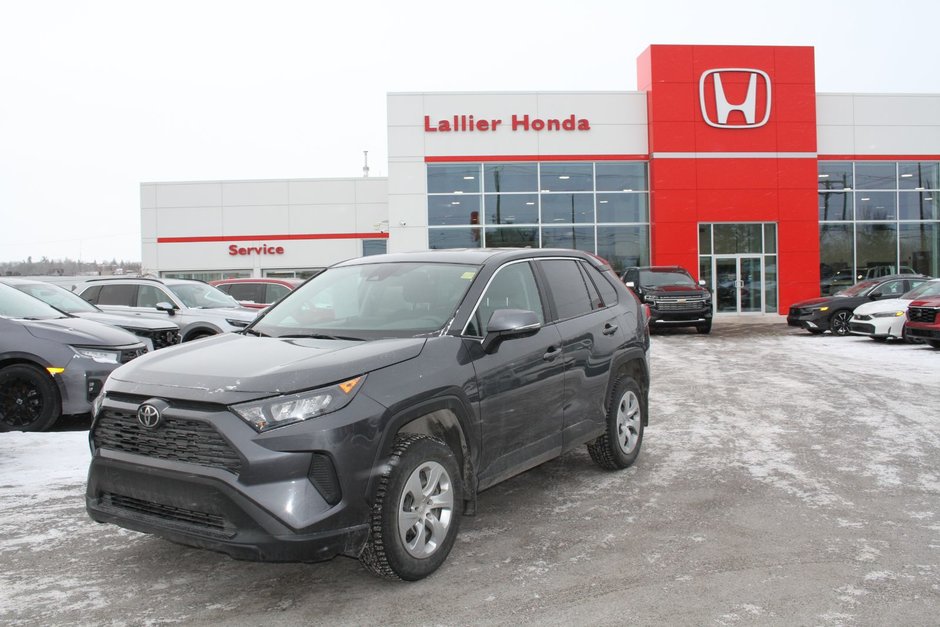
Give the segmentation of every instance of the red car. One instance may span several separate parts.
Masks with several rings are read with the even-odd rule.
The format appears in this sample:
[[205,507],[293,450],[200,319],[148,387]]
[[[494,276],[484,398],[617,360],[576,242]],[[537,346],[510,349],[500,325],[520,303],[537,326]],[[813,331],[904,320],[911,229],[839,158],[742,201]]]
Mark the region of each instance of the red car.
[[265,278],[242,278],[224,279],[210,282],[213,286],[236,299],[242,306],[255,309],[263,309],[269,306],[303,283],[303,279],[263,277]]
[[940,298],[934,298],[911,301],[907,311],[907,320],[904,326],[904,333],[910,339],[918,339],[926,341],[931,347],[940,349]]

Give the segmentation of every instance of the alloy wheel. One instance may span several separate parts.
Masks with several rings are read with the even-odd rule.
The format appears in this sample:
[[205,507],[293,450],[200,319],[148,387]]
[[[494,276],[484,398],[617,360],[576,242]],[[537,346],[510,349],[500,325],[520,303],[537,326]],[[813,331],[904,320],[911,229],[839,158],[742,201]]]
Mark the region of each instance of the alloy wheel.
[[617,410],[617,424],[618,444],[623,453],[630,454],[637,445],[640,431],[641,411],[638,396],[631,390],[627,390],[620,401]]
[[399,536],[408,554],[416,558],[426,558],[433,554],[442,544],[447,537],[454,511],[454,492],[451,478],[444,467],[437,462],[429,461],[418,466],[407,479],[400,498],[398,513],[398,524]]

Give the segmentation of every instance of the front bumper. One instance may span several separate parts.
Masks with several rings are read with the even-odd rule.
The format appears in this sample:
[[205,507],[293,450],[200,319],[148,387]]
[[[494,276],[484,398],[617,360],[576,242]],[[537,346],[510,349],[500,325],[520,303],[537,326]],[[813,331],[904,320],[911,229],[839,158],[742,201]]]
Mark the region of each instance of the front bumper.
[[830,329],[828,316],[828,312],[810,311],[812,312],[796,312],[791,310],[787,318],[788,326],[792,326],[802,328],[808,330],[816,330],[825,331]]
[[367,493],[378,446],[375,424],[385,408],[360,393],[343,411],[259,434],[223,406],[200,403],[169,401],[158,428],[146,429],[137,422],[136,410],[149,396],[116,395],[109,392],[90,432],[93,451],[86,492],[86,508],[92,519],[159,536],[181,544],[218,551],[239,559],[266,561],[320,561],[342,554],[357,557],[369,536],[370,500]]
[[940,341],[940,327],[934,326],[920,325],[916,323],[912,323],[908,322],[905,327],[908,338],[928,340]]
[[650,308],[650,324],[653,326],[688,326],[705,324],[711,321],[712,317],[712,309],[710,303],[685,310],[679,309],[661,309],[656,305],[651,303],[647,303]]

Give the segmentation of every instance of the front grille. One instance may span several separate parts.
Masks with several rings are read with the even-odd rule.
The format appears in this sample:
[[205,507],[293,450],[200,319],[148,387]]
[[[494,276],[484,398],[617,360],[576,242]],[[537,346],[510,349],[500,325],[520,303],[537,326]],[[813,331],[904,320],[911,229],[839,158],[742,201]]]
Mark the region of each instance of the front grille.
[[134,359],[146,353],[147,351],[146,347],[140,345],[140,347],[128,349],[121,350],[120,359],[120,363],[124,364],[129,362]]
[[181,335],[179,329],[153,330],[136,330],[135,332],[138,336],[145,337],[151,340],[154,350],[162,348],[180,343]]
[[207,467],[218,468],[237,474],[242,470],[242,460],[228,442],[209,423],[165,416],[161,424],[153,430],[147,429],[139,424],[135,413],[105,408],[94,425],[93,440],[96,447],[121,451],[164,460],[185,462]]
[[850,331],[868,334],[874,334],[875,330],[874,325],[870,324],[866,324],[851,322],[850,325]]
[[936,322],[937,315],[940,310],[940,308],[930,307],[908,307],[908,320],[912,322],[923,323],[932,323]]
[[703,308],[704,302],[703,298],[694,297],[692,298],[658,298],[655,303],[656,309],[660,311],[699,311]]
[[234,525],[228,524],[224,517],[215,514],[182,508],[106,492],[102,496],[101,505],[106,508],[125,510],[140,515],[159,518],[164,522],[168,522],[189,527],[197,527],[204,533],[229,538],[235,535]]

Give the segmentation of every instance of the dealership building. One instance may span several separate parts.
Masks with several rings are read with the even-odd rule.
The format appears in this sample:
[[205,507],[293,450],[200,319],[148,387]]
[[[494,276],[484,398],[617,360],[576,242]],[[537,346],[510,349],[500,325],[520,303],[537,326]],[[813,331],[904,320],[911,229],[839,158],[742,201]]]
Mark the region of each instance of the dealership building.
[[790,303],[834,290],[867,276],[877,276],[901,270],[940,275],[940,94],[817,94],[813,47],[652,45],[637,59],[637,91],[610,92],[392,93],[387,96],[388,177],[143,183],[141,187],[142,267],[159,275],[208,279],[243,276],[307,276],[332,263],[359,255],[436,248],[527,246],[574,248],[598,254],[619,270],[632,265],[682,265],[714,288],[716,313],[785,313]]

